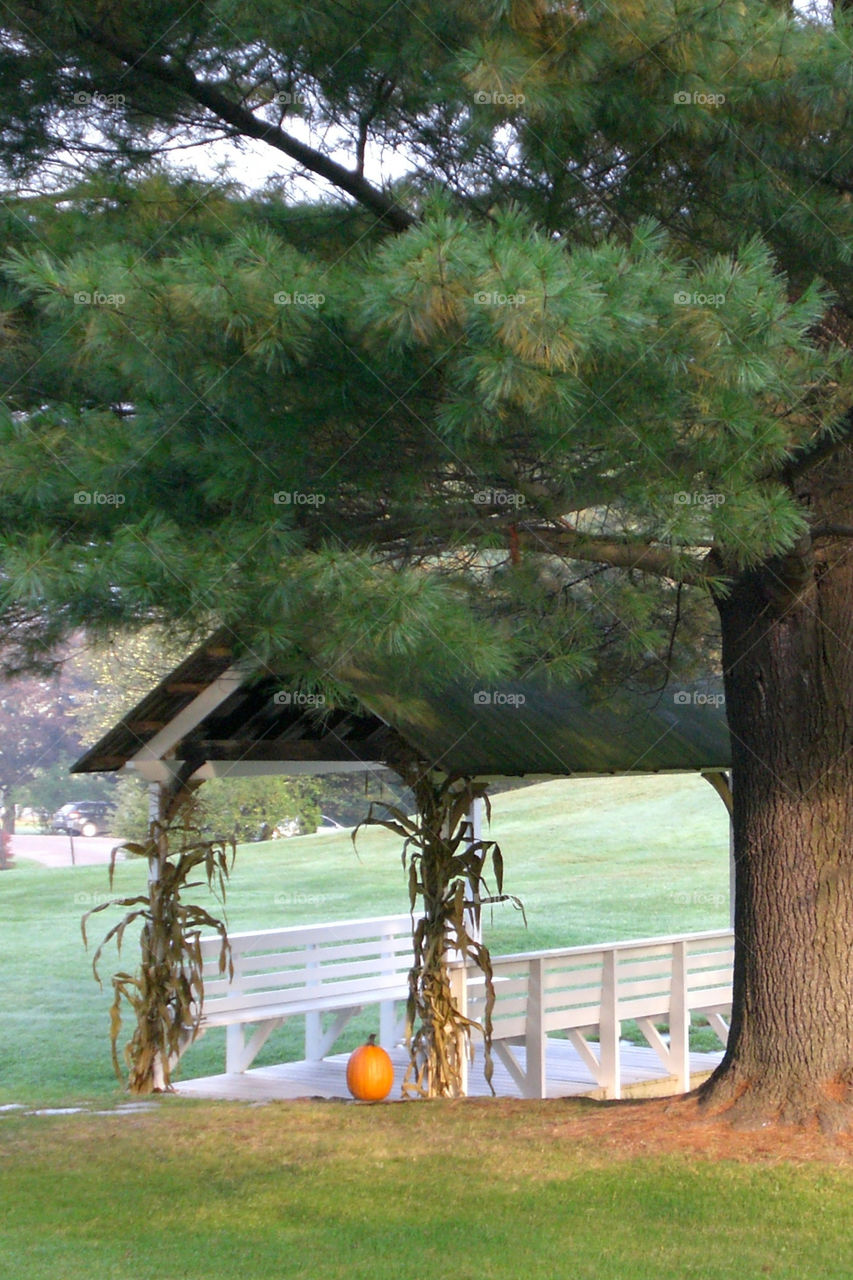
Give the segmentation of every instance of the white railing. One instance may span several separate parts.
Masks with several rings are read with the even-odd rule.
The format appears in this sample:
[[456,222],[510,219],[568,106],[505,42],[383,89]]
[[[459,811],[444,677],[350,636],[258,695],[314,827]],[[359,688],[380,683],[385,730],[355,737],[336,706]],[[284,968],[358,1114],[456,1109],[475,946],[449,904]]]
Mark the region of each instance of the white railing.
[[[704,1015],[723,1045],[729,1032],[724,1016],[730,1010],[732,995],[733,934],[727,930],[688,935],[676,935],[588,947],[579,947],[492,957],[496,1001],[492,1015],[494,1049],[526,1097],[545,1097],[548,1034],[564,1031],[607,1097],[621,1097],[620,1035],[623,1021],[634,1020],[682,1091],[689,1089],[690,1070],[688,1037],[691,1013]],[[457,996],[470,1018],[481,1020],[484,1009],[484,979],[479,970],[468,970],[463,984],[461,967],[455,975]],[[512,1041],[526,1047],[523,1065],[512,1051]],[[669,1035],[666,1040],[654,1024],[667,1023]]]
[[[546,1096],[548,1036],[560,1032],[568,1037],[606,1097],[621,1097],[620,1035],[623,1021],[634,1020],[682,1091],[689,1089],[690,1069],[688,1036],[691,1012],[704,1015],[724,1045],[728,1029],[725,1018],[731,1006],[733,935],[729,930],[497,956],[492,958],[496,999],[492,1017],[494,1050],[526,1097]],[[231,934],[234,980],[218,975],[219,938],[202,939],[205,972],[204,1027],[226,1026],[226,1070],[245,1072],[272,1031],[292,1015],[305,1014],[305,1059],[322,1060],[350,1018],[367,1005],[379,1005],[381,1044],[391,1049],[401,1031],[395,1005],[406,998],[412,956],[411,917],[405,915]],[[484,977],[478,968],[452,965],[455,998],[460,1008],[476,1021],[482,1020],[485,996]],[[521,1044],[525,1050],[523,1063],[512,1049]],[[658,1031],[657,1023],[668,1025],[667,1039]],[[246,1042],[243,1027],[256,1027]],[[335,1015],[327,1027],[323,1019]]]

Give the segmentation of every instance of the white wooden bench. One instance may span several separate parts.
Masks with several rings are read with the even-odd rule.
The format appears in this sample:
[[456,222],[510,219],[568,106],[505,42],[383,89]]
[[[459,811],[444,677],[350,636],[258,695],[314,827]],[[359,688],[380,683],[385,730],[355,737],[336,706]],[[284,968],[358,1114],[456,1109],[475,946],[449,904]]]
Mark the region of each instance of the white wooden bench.
[[[691,1012],[703,1014],[724,1045],[728,1030],[725,1017],[731,1006],[733,934],[727,930],[492,957],[496,999],[493,1015],[493,1048],[526,1097],[546,1096],[548,1035],[564,1031],[607,1098],[621,1096],[620,1036],[623,1021],[633,1019],[683,1091],[690,1087],[689,1026]],[[400,1040],[403,1029],[396,1006],[407,997],[412,956],[411,917],[403,915],[231,934],[234,980],[218,974],[219,938],[204,938],[205,992],[202,1028],[226,1027],[226,1071],[246,1072],[271,1033],[291,1016],[305,1015],[305,1060],[318,1061],[326,1055],[350,1019],[368,1005],[379,1006],[379,1042],[388,1050]],[[477,967],[451,964],[455,1000],[475,1022],[483,1019],[484,979]],[[669,1025],[668,1040],[657,1031],[657,1021]],[[513,1051],[513,1045],[525,1046],[523,1064]]]
[[[492,957],[496,1000],[493,1012],[493,1049],[526,1097],[546,1097],[548,1034],[564,1031],[607,1098],[621,1097],[620,1043],[622,1022],[632,1018],[683,1092],[690,1088],[689,1029],[691,1012],[704,1015],[722,1044],[726,1043],[732,995],[733,933],[724,930],[688,935],[676,935],[588,947],[576,947]],[[483,1018],[484,980],[479,970],[459,966],[454,974],[455,996],[469,1016],[478,1021]],[[665,1040],[654,1024],[663,1021],[670,1027]],[[513,1052],[513,1044],[525,1046],[524,1063]]]
[[[201,1032],[212,1027],[226,1027],[226,1072],[243,1072],[248,1069],[271,1033],[292,1016],[305,1015],[305,1059],[320,1060],[327,1054],[349,1020],[366,1006],[379,1005],[379,1043],[389,1050],[400,1037],[401,1029],[395,1005],[408,997],[408,974],[412,964],[412,927],[410,914],[232,934],[229,938],[234,969],[233,980],[218,973],[220,940],[213,936],[201,940],[204,969],[204,1000]],[[327,1026],[327,1015],[335,1015]]]

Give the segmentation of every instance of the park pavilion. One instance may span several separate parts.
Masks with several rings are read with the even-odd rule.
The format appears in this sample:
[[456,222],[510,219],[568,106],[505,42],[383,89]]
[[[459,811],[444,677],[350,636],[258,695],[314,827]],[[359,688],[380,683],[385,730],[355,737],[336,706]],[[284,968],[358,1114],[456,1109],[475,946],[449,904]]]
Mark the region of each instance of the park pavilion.
[[[364,672],[347,681],[356,696],[347,708],[332,708],[286,673],[239,655],[226,632],[218,632],[196,649],[79,759],[73,772],[135,772],[159,797],[214,777],[370,772],[393,767],[402,754],[427,762],[437,773],[475,779],[588,777],[690,772],[705,776],[730,808],[730,744],[719,686],[696,686],[645,694],[622,690],[597,700],[578,689],[545,688],[531,682],[447,687],[438,694],[398,695]],[[493,1041],[496,1092],[536,1097],[586,1092],[613,1098],[641,1085],[681,1092],[719,1060],[719,1054],[690,1054],[690,1013],[703,1016],[725,1044],[731,997],[732,933],[725,930],[493,958],[496,994]],[[205,1027],[226,1027],[226,1073],[180,1084],[180,1092],[226,1097],[344,1096],[344,1056],[331,1052],[349,1017],[368,1005],[378,1007],[381,1037],[401,1073],[407,1052],[399,1046],[401,1008],[411,954],[411,919],[406,915],[232,935],[236,973],[231,983],[213,976],[214,939],[208,944],[212,974],[205,988]],[[302,1061],[252,1069],[252,1063],[272,1031],[293,1015],[305,1017],[305,1056]],[[484,1003],[482,975],[460,966],[453,976],[456,1001],[474,1019]],[[626,1046],[619,1036],[626,1019],[635,1021],[648,1047]],[[462,1091],[486,1090],[477,1057]],[[475,804],[469,815],[471,838],[480,838],[481,812]]]

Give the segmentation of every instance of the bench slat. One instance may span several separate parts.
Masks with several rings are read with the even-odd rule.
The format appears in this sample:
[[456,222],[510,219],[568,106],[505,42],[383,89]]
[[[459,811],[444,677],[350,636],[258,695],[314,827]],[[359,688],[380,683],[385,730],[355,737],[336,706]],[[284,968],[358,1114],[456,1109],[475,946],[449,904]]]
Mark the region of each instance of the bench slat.
[[[337,941],[347,939],[368,939],[395,933],[411,935],[411,918],[407,915],[400,915],[300,926],[290,926],[278,929],[237,932],[228,935],[233,948],[240,950],[245,944],[258,945],[285,946],[289,943],[300,946],[316,942]],[[203,944],[219,947],[219,939],[215,936],[201,939]]]

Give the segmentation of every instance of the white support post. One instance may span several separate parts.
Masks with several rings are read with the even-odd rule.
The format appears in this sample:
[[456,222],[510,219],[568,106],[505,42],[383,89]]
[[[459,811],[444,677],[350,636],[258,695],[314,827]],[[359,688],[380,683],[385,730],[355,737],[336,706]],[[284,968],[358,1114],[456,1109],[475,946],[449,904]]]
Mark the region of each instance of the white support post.
[[[323,1056],[323,1035],[322,1016],[319,1011],[310,1011],[305,1014],[305,1061],[320,1061]],[[317,944],[308,944],[305,949],[307,958],[306,967],[306,989],[310,992],[319,994],[319,965],[317,959]]]
[[730,927],[734,929],[735,918],[736,874],[734,850],[734,837],[732,820],[733,812],[733,800],[734,774],[719,770],[703,772],[701,776],[713,786],[725,804],[729,817],[729,905]]
[[729,1025],[719,1011],[707,1011],[705,1015],[711,1028],[717,1036],[724,1048],[727,1046],[729,1033]]
[[[673,1064],[673,1057],[670,1045],[660,1034],[651,1018],[646,1016],[637,1016],[635,1020],[639,1029],[650,1046],[656,1053],[670,1075],[677,1073]],[[671,1005],[667,1013],[667,1019],[671,1018]]]
[[322,1018],[320,1012],[312,1011],[305,1014],[305,1060],[316,1062],[321,1060],[323,1055],[322,1050],[323,1035]]
[[[451,970],[451,989],[454,1005],[463,1017],[468,1017],[467,974],[467,967],[463,964],[457,964]],[[460,1096],[464,1097],[468,1095],[469,1057],[467,1050],[467,1036],[466,1039],[466,1051],[462,1053],[459,1068],[459,1082]]]
[[[244,1045],[242,1027],[238,1024],[226,1026],[226,1073],[243,1071]],[[232,947],[231,957],[232,973],[230,991],[236,995],[240,994],[242,978],[243,958],[242,951],[238,948]]]
[[[155,782],[148,785],[148,816],[149,830],[155,824],[159,824],[163,821],[165,806],[165,789],[162,783]],[[153,855],[148,857],[148,880],[149,884],[157,880],[159,868],[159,862],[156,850]]]
[[379,1043],[388,1052],[397,1044],[397,1028],[398,1024],[394,1001],[388,1000],[380,1003],[380,1022]]
[[617,954],[613,948],[603,951],[600,1033],[600,1056],[601,1080],[605,1097],[611,1099],[621,1099],[621,1081],[619,1044],[621,1029],[618,1006],[617,976]]
[[226,1071],[230,1073],[242,1073],[247,1071],[273,1031],[284,1023],[285,1018],[282,1017],[265,1021],[257,1025],[249,1038],[244,1038],[241,1025],[234,1025],[226,1027]]
[[545,977],[545,962],[543,957],[534,957],[529,961],[525,1044],[526,1054],[526,1083],[525,1096],[531,1098],[543,1098],[547,1097],[546,1036],[544,1026]]
[[669,1024],[670,1032],[670,1070],[677,1080],[679,1089],[685,1093],[689,1091],[690,1084],[689,1036],[690,1014],[688,1001],[687,948],[686,940],[673,942]]
[[339,1011],[328,1026],[322,1030],[320,1044],[317,1056],[313,1061],[320,1061],[327,1055],[342,1032],[352,1018],[361,1011],[362,1005]]
[[[391,1000],[381,1001],[379,1009],[380,1021],[379,1044],[389,1052],[396,1044],[396,1032],[397,1022],[395,1010],[395,1002]],[[395,961],[392,936],[386,930],[381,937],[381,974],[383,979],[389,982],[393,980]]]
[[528,1081],[526,1070],[523,1070],[509,1043],[505,1041],[498,1040],[493,1042],[493,1053],[501,1062],[516,1085],[522,1097],[528,1097]]
[[590,1072],[593,1079],[601,1086],[604,1082],[601,1059],[597,1058],[583,1034],[583,1029],[575,1028],[567,1028],[568,1038],[575,1048],[579,1056]]
[[[468,814],[468,819],[470,835],[468,843],[469,848],[474,844],[482,839],[482,827],[484,806],[482,797],[475,797],[471,802]],[[476,918],[474,912],[468,911],[466,915],[466,929],[473,940],[478,943],[482,941],[482,922]]]
[[160,782],[149,783],[148,790],[148,814],[149,824],[161,821],[163,816],[163,786]]
[[244,1049],[242,1026],[238,1024],[226,1026],[226,1073],[239,1073],[243,1071]]
[[735,852],[734,831],[732,818],[730,813],[729,822],[729,916],[730,928],[734,931],[735,923],[736,885],[736,871]]

